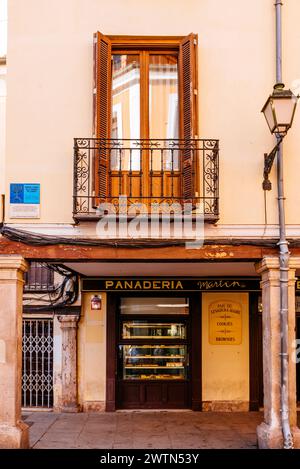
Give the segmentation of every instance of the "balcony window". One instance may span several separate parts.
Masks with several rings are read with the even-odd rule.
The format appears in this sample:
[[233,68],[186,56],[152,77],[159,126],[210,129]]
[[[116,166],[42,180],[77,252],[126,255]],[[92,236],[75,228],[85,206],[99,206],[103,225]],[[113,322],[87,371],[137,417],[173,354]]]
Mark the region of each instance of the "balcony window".
[[[151,152],[152,142],[157,140],[194,139],[197,135],[197,76],[196,72],[197,38],[193,33],[184,38],[154,39],[146,38],[124,39],[105,36],[99,32],[95,35],[94,54],[95,58],[94,73],[94,132],[96,138],[123,140],[129,143],[94,154],[94,193],[103,197],[117,197],[121,195],[146,198],[157,197],[194,197],[199,181],[193,171],[193,156],[190,150],[183,152],[181,162],[178,151],[171,152],[164,144],[164,152]],[[148,149],[142,152],[134,145],[134,141],[141,141],[142,147],[148,141]],[[182,115],[178,116],[181,108]]]

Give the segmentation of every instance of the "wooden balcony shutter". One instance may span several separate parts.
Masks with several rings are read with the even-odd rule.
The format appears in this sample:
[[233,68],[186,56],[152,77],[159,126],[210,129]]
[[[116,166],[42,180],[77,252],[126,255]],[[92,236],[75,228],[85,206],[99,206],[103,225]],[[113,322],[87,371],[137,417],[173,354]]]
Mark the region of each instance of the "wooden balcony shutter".
[[[94,34],[94,84],[93,97],[94,119],[94,137],[98,139],[105,139],[110,138],[111,114],[111,40],[99,32]],[[108,189],[109,152],[105,148],[105,142],[102,142],[99,148],[94,153],[94,174],[93,189],[96,196],[107,197]]]
[[197,112],[198,114],[197,105],[197,35],[190,34],[181,41],[179,53],[179,75],[180,97],[180,135],[186,142],[187,148],[182,151],[182,162],[181,166],[182,176],[182,195],[184,199],[191,200],[195,195],[196,183],[193,179],[193,175],[196,170],[197,162],[193,160],[197,152],[193,151],[192,147],[189,147],[189,140],[197,137],[198,127]]

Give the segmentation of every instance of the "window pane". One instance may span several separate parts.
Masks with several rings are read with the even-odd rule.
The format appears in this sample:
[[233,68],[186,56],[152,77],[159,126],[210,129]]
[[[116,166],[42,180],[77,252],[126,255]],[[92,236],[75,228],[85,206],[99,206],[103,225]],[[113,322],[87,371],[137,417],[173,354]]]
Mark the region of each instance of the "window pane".
[[[158,138],[165,139],[177,139],[179,131],[178,93],[178,61],[177,56],[171,55],[150,55],[149,60],[149,122],[150,138],[154,139]],[[178,152],[165,150],[163,159],[164,169],[170,171],[179,169]],[[161,161],[159,153],[157,151],[157,157],[151,162],[152,170],[161,170]]]
[[[112,123],[111,138],[116,139],[140,139],[140,70],[139,55],[113,55],[112,76]],[[130,160],[130,151],[113,150],[111,156],[111,170],[140,170],[140,152],[135,151],[131,152],[131,163]]]
[[162,339],[160,338],[169,339],[184,339],[186,336],[186,328],[185,324],[181,323],[153,323],[149,321],[135,320],[133,321],[124,321],[122,324],[122,338],[125,339],[131,338],[148,339]]
[[160,314],[164,315],[168,314],[177,315],[184,315],[189,314],[189,305],[188,298],[170,298],[166,297],[142,298],[133,298],[127,297],[121,299],[121,304],[120,306],[121,314]]

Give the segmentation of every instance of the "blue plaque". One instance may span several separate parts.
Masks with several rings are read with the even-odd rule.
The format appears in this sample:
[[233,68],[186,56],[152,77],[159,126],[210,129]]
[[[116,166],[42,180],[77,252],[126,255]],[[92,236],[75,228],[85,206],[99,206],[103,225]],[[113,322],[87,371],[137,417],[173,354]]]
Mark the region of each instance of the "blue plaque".
[[40,183],[35,183],[31,184],[29,183],[10,183],[10,204],[40,204]]

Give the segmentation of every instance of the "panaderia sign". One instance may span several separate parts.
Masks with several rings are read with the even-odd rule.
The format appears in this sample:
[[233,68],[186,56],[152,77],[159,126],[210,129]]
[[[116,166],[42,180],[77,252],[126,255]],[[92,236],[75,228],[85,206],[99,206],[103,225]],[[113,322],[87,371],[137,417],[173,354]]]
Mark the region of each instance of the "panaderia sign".
[[260,280],[256,278],[183,278],[159,278],[86,278],[82,279],[82,291],[105,291],[109,292],[140,291],[175,291],[179,292],[190,291],[260,291]]

